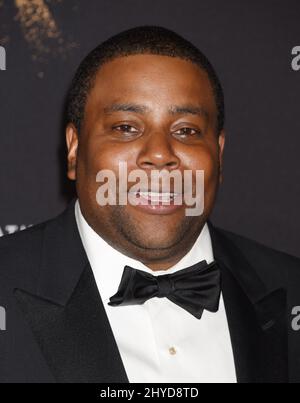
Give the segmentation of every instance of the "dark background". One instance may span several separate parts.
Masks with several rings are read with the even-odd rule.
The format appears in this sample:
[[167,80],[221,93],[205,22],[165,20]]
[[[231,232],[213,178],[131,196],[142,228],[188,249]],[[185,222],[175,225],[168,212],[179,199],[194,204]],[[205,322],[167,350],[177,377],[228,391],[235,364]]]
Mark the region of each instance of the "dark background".
[[66,206],[70,192],[70,185],[65,176],[65,152],[62,125],[62,111],[67,88],[78,64],[88,51],[110,36],[134,26],[147,24],[161,25],[174,30],[197,45],[211,60],[221,79],[225,90],[227,140],[225,158],[225,179],[212,220],[217,225],[239,233],[286,252],[300,256],[299,239],[300,172],[299,168],[300,128],[299,100],[300,94],[300,72],[292,69],[292,48],[300,44],[300,0],[277,1],[205,0],[121,0],[117,1],[89,0],[30,0],[0,0],[0,44],[6,48],[6,71],[0,71],[0,228],[3,233],[8,233],[10,224],[20,226],[38,223],[59,213]]

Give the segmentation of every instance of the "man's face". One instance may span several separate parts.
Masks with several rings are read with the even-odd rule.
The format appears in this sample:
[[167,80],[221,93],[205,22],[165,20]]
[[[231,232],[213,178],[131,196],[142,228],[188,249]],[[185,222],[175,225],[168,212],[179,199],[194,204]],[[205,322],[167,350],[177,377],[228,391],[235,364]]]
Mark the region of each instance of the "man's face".
[[[143,262],[152,268],[167,268],[187,252],[193,245],[212,209],[221,175],[220,171],[224,142],[224,133],[216,134],[217,112],[215,101],[210,82],[205,72],[191,62],[172,57],[156,55],[133,55],[117,58],[103,65],[98,72],[93,87],[88,95],[82,127],[79,135],[74,125],[69,124],[66,132],[68,151],[68,178],[75,180],[82,213],[91,227],[110,244],[123,253]],[[96,195],[99,185],[96,181],[96,176],[99,171],[106,169],[113,171],[118,179],[120,162],[127,163],[128,173],[137,169],[143,170],[149,178],[153,170],[179,170],[183,174],[185,170],[203,170],[205,181],[204,212],[199,216],[186,216],[186,205],[163,210],[158,208],[152,209],[130,204],[98,206]],[[199,113],[187,113],[186,108],[198,108]],[[129,190],[133,183],[128,183]],[[112,107],[118,104],[123,107]],[[123,105],[130,104],[130,108]]]

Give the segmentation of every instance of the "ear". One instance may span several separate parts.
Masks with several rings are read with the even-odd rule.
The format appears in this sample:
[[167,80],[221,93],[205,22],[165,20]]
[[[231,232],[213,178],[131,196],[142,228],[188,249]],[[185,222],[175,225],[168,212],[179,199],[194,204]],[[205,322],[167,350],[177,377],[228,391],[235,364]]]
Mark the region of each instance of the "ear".
[[221,184],[223,181],[223,157],[225,142],[225,132],[223,129],[219,135],[218,144],[219,142],[219,165],[220,169],[219,176],[219,183]]
[[67,155],[68,166],[67,170],[67,174],[68,178],[72,180],[76,180],[76,164],[77,160],[78,142],[78,134],[77,130],[73,124],[69,123],[66,128],[66,141],[68,154]]

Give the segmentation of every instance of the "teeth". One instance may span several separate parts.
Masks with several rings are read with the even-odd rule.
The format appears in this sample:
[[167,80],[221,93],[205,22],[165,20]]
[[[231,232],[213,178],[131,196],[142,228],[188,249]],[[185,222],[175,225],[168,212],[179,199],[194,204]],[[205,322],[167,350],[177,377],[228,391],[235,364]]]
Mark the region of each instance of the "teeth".
[[153,200],[160,201],[169,201],[170,199],[174,199],[174,198],[176,195],[177,194],[164,192],[165,193],[157,192],[138,192],[138,195],[139,193],[141,197]]

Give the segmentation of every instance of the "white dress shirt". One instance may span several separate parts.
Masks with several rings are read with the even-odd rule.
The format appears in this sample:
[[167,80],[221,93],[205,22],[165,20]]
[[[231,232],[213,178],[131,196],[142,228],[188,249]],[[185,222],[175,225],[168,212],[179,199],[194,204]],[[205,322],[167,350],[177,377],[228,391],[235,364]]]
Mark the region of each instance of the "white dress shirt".
[[109,298],[117,292],[125,265],[156,275],[172,273],[204,260],[210,263],[214,260],[209,230],[206,224],[192,248],[177,264],[165,271],[153,271],[143,264],[119,252],[102,239],[88,224],[82,215],[78,199],[75,205],[75,215],[80,235],[96,281],[128,378],[130,383],[236,383],[236,376],[231,343],[223,300],[221,295],[220,306],[217,313],[204,312],[200,320],[167,299],[154,297],[141,305],[122,306],[114,307],[108,305]]

